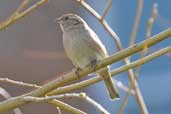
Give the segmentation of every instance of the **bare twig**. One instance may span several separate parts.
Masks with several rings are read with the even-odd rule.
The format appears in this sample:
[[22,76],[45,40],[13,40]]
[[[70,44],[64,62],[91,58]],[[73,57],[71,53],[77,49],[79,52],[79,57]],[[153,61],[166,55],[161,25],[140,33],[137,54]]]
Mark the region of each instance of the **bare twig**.
[[111,114],[106,110],[99,104],[95,101],[89,97],[84,93],[67,93],[65,94],[56,95],[52,96],[40,97],[35,97],[27,96],[23,98],[23,99],[27,101],[38,102],[42,102],[51,100],[55,99],[68,98],[78,98],[83,100],[92,105],[99,111],[103,114]]
[[[28,87],[35,88],[39,88],[42,87],[36,84],[33,84],[20,81],[13,80],[8,78],[0,78],[0,82],[5,83],[11,84],[15,85]],[[129,87],[127,87],[123,84],[121,84],[123,83],[117,80],[115,80],[116,84],[116,86],[117,86],[122,90],[126,92],[127,92],[128,88]],[[67,86],[58,88],[59,89],[63,89],[61,90],[66,89],[66,87],[69,87],[71,89],[69,86],[72,86],[74,84]],[[134,92],[132,89],[131,93],[134,94]],[[56,94],[55,92],[54,94]]]
[[56,107],[58,107],[63,110],[70,112],[72,114],[88,114],[70,105],[58,100],[54,99],[55,100],[51,100],[47,101],[48,103],[54,105]]
[[14,14],[14,16],[19,14],[19,13],[23,11],[21,10],[25,10],[23,9],[28,5],[31,0],[24,0],[13,14]]
[[[17,11],[12,12],[14,13],[12,14],[11,15],[4,23],[8,23],[6,25],[8,25],[9,22],[10,24],[11,20],[12,22],[15,17],[16,16],[25,8],[30,1],[31,0],[24,0],[16,10]],[[6,27],[3,28],[5,28],[9,27],[7,26]]]
[[111,114],[109,112],[98,103],[89,97],[85,94],[82,94],[81,97],[78,98],[82,99],[88,103],[92,105],[102,114]]
[[[10,96],[9,92],[7,92],[4,88],[0,87],[0,96],[1,96],[6,99],[7,99],[11,98],[11,94]],[[17,108],[13,110],[15,114],[23,114],[21,110],[18,108]]]
[[154,22],[158,14],[158,8],[157,10],[158,5],[156,4],[154,4],[153,7],[151,16],[148,21],[147,23],[147,27],[146,38],[147,39],[151,37],[151,32],[153,25]]
[[[128,92],[129,88],[127,86],[123,85],[124,84],[120,81],[115,81],[116,84],[118,88],[119,88],[125,92]],[[135,95],[135,92],[132,88],[131,91],[131,95]],[[145,64],[147,62],[146,60]],[[131,62],[131,64],[132,64],[132,63]],[[124,64],[124,66],[125,66],[125,65]],[[133,68],[133,67],[132,66],[132,68]],[[114,71],[114,70],[113,69],[113,71]],[[122,70],[122,72],[123,72],[123,71]]]
[[61,109],[58,107],[56,108],[58,112],[58,114],[62,114]]
[[112,4],[112,0],[109,0],[109,1],[106,6],[102,14],[101,19],[101,20],[105,20],[104,19],[106,16]]
[[39,88],[42,87],[36,84],[31,84],[19,81],[17,81],[7,78],[0,78],[0,82],[13,84],[16,85],[30,87],[35,88]]
[[0,31],[5,29],[9,27],[10,25],[14,23],[18,20],[21,19],[35,10],[39,7],[46,3],[48,0],[41,0],[38,2],[34,4],[34,5],[23,11],[22,11],[27,4],[28,4],[29,0],[26,0],[22,2],[19,7],[10,17],[11,18],[8,18],[4,23],[3,21],[0,25]]
[[[158,12],[157,5],[158,4],[154,4],[153,7],[151,16],[148,21],[147,24],[146,41],[147,40],[151,37],[151,33],[154,21],[156,18]],[[145,44],[143,51],[142,50],[140,58],[143,58],[148,52],[148,44],[149,43]],[[136,79],[139,75],[139,73],[141,66],[141,65],[140,65],[136,67],[135,72],[135,77]]]
[[[120,73],[129,69],[143,64],[152,60],[169,52],[170,52],[171,48],[170,50],[170,47],[166,47],[168,48],[161,49],[161,50],[154,53],[150,55],[138,60],[131,63],[127,65],[122,66],[116,69],[111,71],[111,75],[114,76],[115,76]],[[95,77],[87,80],[85,80],[81,82],[77,83],[67,86],[61,87],[49,93],[48,94],[48,95],[52,95],[59,94],[72,91],[73,90],[80,89],[87,86],[91,85],[98,82],[102,80],[100,77]]]
[[135,19],[133,28],[130,39],[130,45],[133,45],[135,42],[136,35],[137,33],[138,27],[142,13],[143,7],[143,0],[138,0],[138,6],[137,13]]
[[[102,80],[98,75],[97,77],[91,78],[80,82],[65,86],[61,87],[58,88],[48,93],[47,95],[52,95],[61,94],[75,90],[83,88],[96,83],[100,81],[102,81]],[[125,92],[127,92],[129,88],[127,87],[123,84],[121,84],[123,83],[117,80],[115,80],[117,87],[118,87]],[[115,75],[115,71],[114,69],[111,73],[111,75],[115,76],[117,73]],[[134,95],[134,90],[133,91],[132,89],[131,94]]]

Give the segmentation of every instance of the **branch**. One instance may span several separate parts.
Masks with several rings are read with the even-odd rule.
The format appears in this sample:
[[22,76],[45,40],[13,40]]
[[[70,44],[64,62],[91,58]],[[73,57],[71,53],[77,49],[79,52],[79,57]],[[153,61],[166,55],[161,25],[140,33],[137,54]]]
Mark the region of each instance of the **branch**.
[[1,23],[0,26],[0,31],[5,29],[9,27],[9,26],[13,24],[20,19],[21,19],[35,10],[47,2],[49,1],[47,0],[40,0],[40,1],[36,3],[32,6],[22,12],[21,12],[28,3],[30,0],[24,0],[17,9],[6,21]]
[[[12,96],[8,93],[10,92],[8,92],[4,89],[1,87],[0,88],[0,96],[1,96],[6,99],[12,98],[10,97]],[[16,114],[23,114],[21,110],[18,108],[17,108],[12,111]]]
[[[68,111],[74,114],[87,114],[83,112],[82,111],[71,106],[60,101],[56,100],[50,100],[52,101],[47,101],[51,104],[56,106],[54,107],[59,107],[64,110]],[[4,97],[6,99],[7,99],[11,98],[11,95],[4,89],[0,87],[0,95]],[[17,108],[13,110],[15,114],[23,114],[19,108]]]
[[[11,84],[19,86],[22,86],[34,88],[39,88],[42,87],[36,84],[33,84],[20,81],[13,80],[8,78],[0,78],[0,82],[5,83]],[[122,83],[121,81],[115,80],[116,84],[117,87],[126,92],[127,92],[129,88],[127,87],[123,84]],[[59,89],[63,89],[64,88],[65,90],[66,87],[67,86],[58,88]],[[132,89],[131,94],[134,94],[134,92]],[[71,84],[70,86],[72,86]]]
[[58,87],[76,80],[79,78],[84,77],[88,74],[89,74],[109,65],[131,55],[140,51],[143,50],[144,45],[148,42],[148,45],[149,47],[156,44],[157,43],[171,36],[171,30],[170,28],[158,34],[147,40],[141,42],[130,47],[126,49],[124,49],[117,53],[107,58],[106,58],[98,63],[97,62],[96,68],[92,69],[91,67],[88,67],[76,73],[74,72],[69,73],[63,76],[60,76],[58,79],[51,81],[48,83],[42,86],[42,87],[35,90],[24,95],[18,96],[19,97],[14,97],[0,103],[0,113],[11,110],[12,109],[23,105],[28,103],[30,103],[21,99],[21,98],[26,96],[39,97],[44,96],[44,95]]
[[133,45],[135,42],[135,40],[138,28],[140,20],[142,14],[143,6],[143,0],[138,0],[138,6],[137,13],[135,19],[135,20],[133,28],[130,39],[130,45]]
[[[162,49],[156,52],[141,59],[135,61],[127,65],[122,66],[116,69],[111,71],[111,75],[114,76],[115,76],[120,73],[129,69],[143,64],[152,60],[156,59],[156,58],[161,56],[169,52],[171,52],[171,48],[169,45],[169,47]],[[88,79],[81,82],[77,83],[67,86],[61,87],[47,94],[48,95],[63,94],[61,93],[69,92],[75,90],[80,89],[85,87],[96,83],[100,81],[101,81],[103,80],[99,77],[93,77],[95,78]]]
[[101,20],[105,20],[104,19],[106,16],[109,10],[112,5],[112,0],[109,0],[109,1],[106,6],[102,14],[101,19]]
[[[69,112],[72,114],[88,114],[76,108],[72,107],[72,106],[61,101],[57,100],[53,99],[55,100],[51,100],[47,101],[49,103],[55,106],[55,107],[59,107],[59,108]],[[27,101],[25,102],[29,102],[31,101]],[[36,98],[36,97],[35,96],[35,98]],[[23,98],[23,100],[24,100],[24,99]]]
[[13,79],[4,78],[0,78],[0,82],[13,84],[16,85],[30,87],[35,88],[39,88],[42,87],[36,84],[31,84],[19,81],[11,80]]
[[[46,94],[50,96],[51,95],[61,94],[75,90],[77,90],[88,86],[99,82],[103,80],[98,76],[97,77],[91,78],[80,82],[65,86],[61,87],[58,88]],[[128,88],[125,86],[119,81],[114,79],[116,83],[117,86],[124,91],[127,92],[129,88]],[[115,76],[117,74],[119,73],[117,73],[115,74],[115,70],[114,69],[111,73],[111,75]],[[133,94],[134,96],[135,93],[132,89],[131,94]],[[125,70],[121,71],[122,72]]]
[[61,99],[66,98],[78,98],[83,100],[92,105],[99,111],[103,114],[111,114],[106,110],[99,104],[95,101],[89,97],[84,93],[65,93],[67,94],[63,94],[51,96],[39,97],[35,97],[27,96],[23,98],[24,100],[34,102],[44,102],[55,99],[59,99],[63,98]]
[[62,114],[62,113],[59,107],[56,108],[58,113],[56,114]]

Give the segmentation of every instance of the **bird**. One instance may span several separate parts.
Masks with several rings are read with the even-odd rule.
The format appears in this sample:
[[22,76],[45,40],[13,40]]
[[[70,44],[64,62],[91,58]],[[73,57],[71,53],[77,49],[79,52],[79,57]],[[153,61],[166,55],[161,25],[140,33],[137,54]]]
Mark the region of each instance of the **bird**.
[[[63,15],[56,19],[56,20],[59,24],[63,34],[63,46],[67,56],[72,62],[75,67],[79,69],[83,69],[89,65],[98,64],[95,62],[103,60],[104,58],[108,57],[108,54],[106,49],[104,45],[101,41],[97,35],[89,26],[84,19],[79,16],[75,14],[63,14]],[[109,97],[113,100],[119,99],[121,97],[120,96],[116,87],[115,82],[116,81],[112,80],[111,75],[109,70],[109,66],[107,66],[95,72],[104,80],[104,82],[108,91]]]

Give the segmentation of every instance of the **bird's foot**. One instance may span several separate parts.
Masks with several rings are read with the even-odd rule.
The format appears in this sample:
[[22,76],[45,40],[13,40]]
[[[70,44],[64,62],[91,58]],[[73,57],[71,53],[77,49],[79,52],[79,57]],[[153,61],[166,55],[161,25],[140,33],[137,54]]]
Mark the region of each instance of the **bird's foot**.
[[96,67],[98,62],[97,60],[92,60],[88,66],[89,66],[94,70],[92,71],[96,71]]
[[80,74],[79,73],[82,69],[78,67],[75,69],[72,70],[75,72],[75,73],[78,79],[80,79]]

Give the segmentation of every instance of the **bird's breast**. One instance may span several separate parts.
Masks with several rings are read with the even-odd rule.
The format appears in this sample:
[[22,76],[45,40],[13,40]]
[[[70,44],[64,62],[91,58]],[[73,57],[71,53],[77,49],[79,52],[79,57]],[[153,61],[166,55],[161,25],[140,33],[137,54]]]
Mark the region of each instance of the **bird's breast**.
[[78,32],[73,33],[73,32],[71,33],[63,34],[63,42],[64,48],[66,52],[66,53],[69,58],[73,63],[76,67],[84,68],[85,67],[93,60],[97,60],[100,55],[92,49],[91,49],[85,40],[89,38],[90,37],[86,37],[89,35],[85,35],[80,32],[76,33]]

